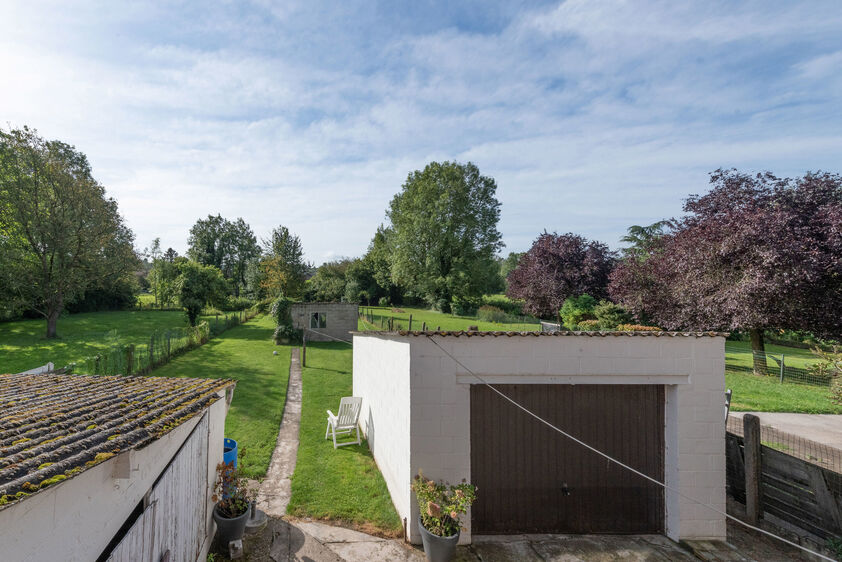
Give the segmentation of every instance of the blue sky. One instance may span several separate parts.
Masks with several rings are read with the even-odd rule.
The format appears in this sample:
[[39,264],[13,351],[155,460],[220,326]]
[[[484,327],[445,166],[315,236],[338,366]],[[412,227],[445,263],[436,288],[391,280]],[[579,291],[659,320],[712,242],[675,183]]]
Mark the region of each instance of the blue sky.
[[71,142],[90,157],[96,176],[116,199],[141,248],[160,235],[163,244],[184,251],[190,225],[210,213],[245,218],[260,237],[282,223],[300,235],[310,261],[363,254],[389,203],[409,173],[432,160],[472,161],[497,180],[505,251],[523,251],[542,230],[578,233],[616,247],[627,226],[679,215],[684,197],[707,190],[708,172],[722,166],[796,176],[807,170],[842,171],[842,10],[838,2],[681,2],[574,0],[563,2],[318,2],[65,2],[7,1],[0,5],[0,122],[4,127],[30,124],[47,137]]

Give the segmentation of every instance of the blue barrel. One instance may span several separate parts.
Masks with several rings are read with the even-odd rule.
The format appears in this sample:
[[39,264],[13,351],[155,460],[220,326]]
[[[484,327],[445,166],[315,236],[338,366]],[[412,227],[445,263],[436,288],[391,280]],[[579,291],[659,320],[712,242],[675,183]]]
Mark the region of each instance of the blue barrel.
[[232,463],[235,468],[237,467],[238,446],[236,441],[229,438],[225,438],[224,443],[223,462],[227,464]]

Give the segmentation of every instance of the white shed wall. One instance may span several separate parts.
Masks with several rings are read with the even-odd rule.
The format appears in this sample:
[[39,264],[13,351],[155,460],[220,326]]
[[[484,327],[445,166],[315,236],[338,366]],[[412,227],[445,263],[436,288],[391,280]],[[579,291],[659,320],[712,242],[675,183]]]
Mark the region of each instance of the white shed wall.
[[410,381],[407,375],[410,367],[410,347],[409,342],[375,338],[355,338],[353,350],[353,395],[363,397],[359,424],[388,487],[393,502],[401,518],[409,517],[411,492],[409,485],[412,475],[410,471]]
[[[724,337],[646,337],[624,336],[593,337],[584,335],[553,337],[433,337],[440,346],[490,383],[531,384],[662,384],[666,385],[665,426],[666,459],[665,476],[670,485],[678,485],[682,493],[725,511]],[[369,343],[374,340],[394,344],[405,342],[411,346],[409,373],[411,402],[410,476],[422,469],[427,476],[456,483],[470,476],[470,384],[479,382],[426,337],[359,334],[354,339],[354,369],[355,393],[377,413],[379,408],[369,395],[370,383],[362,382],[370,376],[372,356],[385,352],[387,346]],[[725,538],[725,517],[666,491],[666,534],[674,539],[704,538],[721,539]],[[417,544],[420,540],[415,521],[417,507],[410,492],[410,504],[393,499],[400,515],[408,519],[411,541]],[[411,478],[389,484],[393,497],[406,497]],[[388,380],[391,385],[401,385],[407,371],[392,371]],[[463,535],[462,543],[471,541],[470,528]],[[358,349],[378,350],[358,357]],[[374,455],[382,469],[384,464],[376,450]],[[470,513],[464,523],[470,524]]]
[[[202,418],[201,413],[140,450],[130,450],[86,470],[75,476],[35,494],[21,502],[0,510],[0,526],[3,538],[3,560],[16,561],[43,560],[94,560],[100,555]],[[206,490],[215,480],[215,465],[222,460],[222,441],[227,404],[224,398],[214,403],[208,410],[209,451]],[[210,506],[207,511],[207,522],[202,526],[212,534],[202,538],[199,560],[205,560],[215,528]],[[129,478],[116,478],[121,471],[119,467],[127,462],[130,469]],[[212,505],[209,492],[206,500]]]

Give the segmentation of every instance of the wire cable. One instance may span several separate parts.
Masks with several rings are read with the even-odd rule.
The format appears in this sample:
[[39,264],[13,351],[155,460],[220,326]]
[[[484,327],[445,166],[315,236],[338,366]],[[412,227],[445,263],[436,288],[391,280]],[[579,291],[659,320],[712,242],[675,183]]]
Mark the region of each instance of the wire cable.
[[689,496],[670,486],[614,458],[559,428],[528,409],[506,395],[472,371],[443,347],[436,342],[431,335],[425,335],[428,339],[456,363],[481,383],[489,388],[510,403],[532,417],[559,433],[578,444],[627,470],[665,489],[670,491],[687,500],[707,508],[716,513],[734,521],[739,524],[781,541],[824,560],[835,562],[834,559],[802,546],[794,542],[743,521],[723,511]]

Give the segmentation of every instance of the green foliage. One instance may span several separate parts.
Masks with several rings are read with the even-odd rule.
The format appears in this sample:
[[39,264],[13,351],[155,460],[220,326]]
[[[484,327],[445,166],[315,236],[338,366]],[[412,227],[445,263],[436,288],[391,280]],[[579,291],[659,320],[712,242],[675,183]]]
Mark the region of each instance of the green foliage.
[[508,282],[507,280],[509,273],[516,268],[520,259],[524,254],[524,252],[510,252],[507,257],[500,260],[500,276],[504,281],[507,288]]
[[234,295],[239,295],[240,289],[246,285],[246,272],[248,264],[260,256],[260,249],[256,238],[249,225],[241,217],[232,222],[218,215],[210,215],[205,219],[199,219],[190,230],[188,256],[193,260],[205,265],[213,266],[219,269],[234,291]]
[[565,328],[569,330],[576,330],[581,321],[591,319],[595,319],[594,314],[594,309],[597,304],[596,299],[586,294],[575,297],[570,297],[565,300],[560,310],[560,314]]
[[523,316],[523,301],[512,299],[502,294],[496,294],[492,295],[484,295],[482,298],[482,304],[492,306],[500,309],[511,315],[518,316]]
[[252,307],[256,304],[252,300],[243,296],[236,297],[238,296],[229,295],[222,304],[222,311],[241,311]]
[[250,485],[247,480],[232,463],[218,463],[217,468],[217,476],[212,499],[216,504],[216,508],[220,515],[227,518],[235,518],[245,513],[250,507],[250,502],[256,499],[257,491],[256,487]]
[[577,327],[577,330],[582,331],[594,331],[601,330],[599,323],[599,321],[595,319],[589,320],[584,320],[580,322]]
[[343,300],[346,292],[346,280],[347,274],[353,261],[348,258],[343,258],[338,260],[327,262],[320,266],[313,277],[307,281],[307,287],[305,293],[308,300],[320,302],[339,302]]
[[818,378],[825,377],[831,379],[831,399],[834,404],[842,405],[842,347],[834,345],[831,351],[827,351],[817,347],[813,348],[813,354],[819,359],[807,368],[813,376]]
[[303,334],[303,330],[293,328],[291,325],[286,324],[284,325],[278,325],[273,332],[273,340],[276,345],[297,344],[302,343]]
[[179,274],[175,282],[179,303],[185,310],[189,323],[194,327],[201,311],[207,304],[218,305],[225,301],[228,291],[228,286],[219,269],[213,266],[202,265],[196,262],[185,260],[181,260],[178,264]]
[[36,131],[26,128],[0,132],[0,298],[1,308],[11,310],[33,310],[47,319],[47,338],[56,337],[58,319],[67,302],[82,297],[89,288],[108,285],[134,271],[139,263],[133,248],[133,235],[120,216],[116,201],[106,197],[104,187],[94,179],[87,157],[72,146],[59,141],[46,141]]
[[479,298],[466,298],[454,298],[450,305],[450,311],[457,316],[471,316],[476,314],[481,301]]
[[290,297],[299,297],[304,288],[305,277],[311,267],[303,258],[303,248],[299,237],[291,233],[287,227],[281,225],[273,230],[269,238],[263,241],[265,257],[261,263],[261,267],[263,271],[261,285],[268,296],[286,295]]
[[441,482],[437,483],[424,477],[419,469],[419,474],[414,478],[411,487],[416,496],[422,524],[426,530],[435,535],[443,537],[453,536],[460,530],[461,526],[459,518],[466,513],[476,497],[476,487],[463,481],[460,485],[451,485]]
[[390,306],[390,302],[389,298],[384,296],[385,297],[380,297],[378,300],[378,306],[385,307]]
[[627,229],[627,235],[621,238],[621,241],[630,245],[622,250],[624,258],[642,260],[646,259],[655,248],[659,239],[665,234],[665,230],[669,227],[669,221],[664,220],[645,226],[633,225]]
[[616,330],[618,325],[631,323],[633,319],[631,314],[619,305],[607,300],[601,300],[593,309],[593,313],[596,319],[597,323],[596,327],[600,330],[607,331]]
[[481,175],[476,165],[451,162],[434,162],[427,165],[423,171],[415,171],[409,175],[400,192],[391,201],[387,214],[392,224],[392,233],[388,238],[392,280],[407,288],[410,294],[422,298],[432,306],[444,301],[443,311],[454,300],[479,298],[495,283],[499,275],[495,254],[503,246],[497,226],[500,214],[500,202],[495,198],[496,184],[492,178]]
[[499,308],[489,305],[484,305],[479,308],[477,315],[478,319],[484,321],[488,322],[503,323],[507,322],[509,317],[507,313]]
[[278,296],[273,302],[270,309],[270,315],[275,321],[276,326],[292,326],[293,323],[291,315],[291,309],[293,301],[282,296]]

